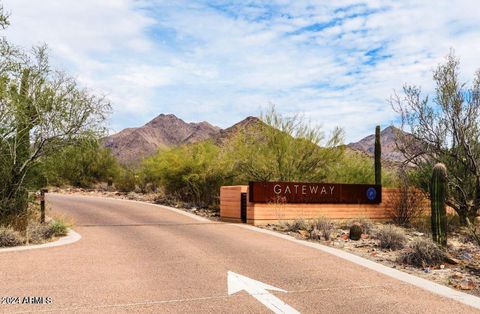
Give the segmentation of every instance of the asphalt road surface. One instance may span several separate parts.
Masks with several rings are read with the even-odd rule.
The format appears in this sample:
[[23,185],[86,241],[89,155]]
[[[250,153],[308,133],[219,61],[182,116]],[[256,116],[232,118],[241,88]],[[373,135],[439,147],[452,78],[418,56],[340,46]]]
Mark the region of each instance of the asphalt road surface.
[[[76,231],[82,235],[82,240],[65,246],[25,251],[0,253],[0,297],[42,296],[51,298],[51,304],[15,305],[0,304],[0,311],[9,313],[13,312],[104,313],[272,313],[268,306],[278,306],[287,312],[316,313],[475,313],[475,309],[452,300],[442,297],[315,249],[280,238],[246,229],[233,224],[202,222],[158,206],[118,200],[76,196],[48,195],[47,202],[52,209],[74,218]],[[229,288],[227,282],[229,271],[231,277]],[[262,283],[253,283],[243,276]]]

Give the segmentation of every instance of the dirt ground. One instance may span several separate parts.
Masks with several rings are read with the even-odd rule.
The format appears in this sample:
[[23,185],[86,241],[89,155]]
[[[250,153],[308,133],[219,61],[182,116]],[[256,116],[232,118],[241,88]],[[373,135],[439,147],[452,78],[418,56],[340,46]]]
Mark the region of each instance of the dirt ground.
[[349,225],[353,220],[349,222],[336,223],[329,242],[323,239],[319,240],[312,240],[308,231],[304,230],[300,230],[295,232],[289,231],[287,225],[268,225],[264,228],[294,236],[300,239],[311,241],[316,241],[326,245],[341,249],[396,269],[472,294],[480,297],[480,247],[470,239],[467,230],[462,230],[448,233],[448,244],[447,248],[449,257],[447,261],[434,266],[420,267],[411,266],[400,261],[400,257],[410,249],[409,245],[415,238],[428,238],[432,236],[429,233],[421,232],[414,228],[406,228],[398,227],[404,231],[407,241],[405,248],[398,250],[394,250],[382,249],[379,245],[379,241],[374,234],[382,227],[382,223],[371,223],[369,234],[363,234],[360,240],[355,241],[349,239]]

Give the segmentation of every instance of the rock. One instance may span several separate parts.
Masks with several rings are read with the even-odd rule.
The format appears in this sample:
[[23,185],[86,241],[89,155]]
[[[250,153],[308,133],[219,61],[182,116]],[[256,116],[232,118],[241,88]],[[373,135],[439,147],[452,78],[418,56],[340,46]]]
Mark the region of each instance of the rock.
[[470,279],[465,279],[461,281],[459,285],[459,288],[463,290],[471,290],[475,288],[476,288],[476,284]]
[[472,256],[467,252],[463,252],[461,256],[459,258],[463,260],[472,260]]
[[304,238],[308,238],[309,234],[309,232],[305,230],[298,230],[298,233]]
[[444,261],[452,265],[456,265],[460,263],[461,262],[456,259],[448,255],[448,257],[447,255],[444,259]]
[[431,272],[430,268],[425,268],[422,270],[426,273],[431,273]]
[[347,241],[349,237],[347,236],[349,235],[345,234],[341,236],[341,239],[345,240],[346,241]]
[[413,235],[418,236],[423,236],[424,234],[425,233],[417,232],[413,232]]
[[459,272],[455,272],[451,277],[453,279],[463,279],[464,277],[464,275],[463,274]]
[[360,239],[362,235],[363,231],[363,230],[360,224],[356,223],[350,227],[349,238],[356,241]]
[[368,239],[369,237],[369,235],[367,234],[361,234],[361,238],[364,239]]
[[440,269],[444,269],[445,267],[446,266],[442,264],[441,266],[440,264]]
[[480,225],[480,216],[476,217],[475,217],[474,221],[475,225],[478,225],[476,226]]

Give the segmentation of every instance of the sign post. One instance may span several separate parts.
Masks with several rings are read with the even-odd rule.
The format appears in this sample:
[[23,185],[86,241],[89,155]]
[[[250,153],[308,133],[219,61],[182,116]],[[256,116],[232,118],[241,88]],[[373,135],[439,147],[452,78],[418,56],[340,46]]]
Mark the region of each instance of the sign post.
[[45,193],[49,192],[48,191],[48,189],[41,189],[40,192],[40,198],[39,196],[40,202],[40,212],[41,210],[40,222],[43,224],[45,221]]

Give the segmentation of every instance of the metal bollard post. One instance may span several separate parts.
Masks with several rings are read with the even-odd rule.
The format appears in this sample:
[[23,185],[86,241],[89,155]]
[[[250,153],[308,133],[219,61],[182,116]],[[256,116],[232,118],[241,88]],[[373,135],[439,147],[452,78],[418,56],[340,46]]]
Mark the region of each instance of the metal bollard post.
[[40,222],[43,223],[45,222],[45,193],[49,192],[48,191],[47,189],[41,189],[40,192],[40,207],[41,213]]

